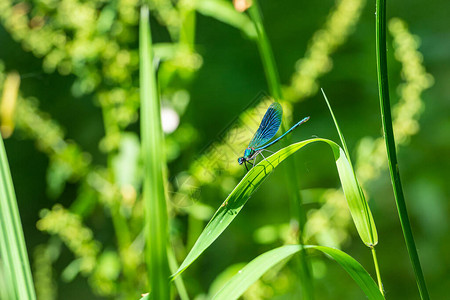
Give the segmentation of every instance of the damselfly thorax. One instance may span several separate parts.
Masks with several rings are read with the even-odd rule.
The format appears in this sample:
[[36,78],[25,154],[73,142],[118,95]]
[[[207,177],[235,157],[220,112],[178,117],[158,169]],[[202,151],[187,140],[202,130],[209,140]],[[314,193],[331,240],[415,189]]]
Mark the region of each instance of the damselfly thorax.
[[257,151],[253,148],[246,148],[244,152],[244,156],[238,158],[238,162],[240,165],[244,163],[249,161],[254,160],[259,153],[260,151],[259,152]]

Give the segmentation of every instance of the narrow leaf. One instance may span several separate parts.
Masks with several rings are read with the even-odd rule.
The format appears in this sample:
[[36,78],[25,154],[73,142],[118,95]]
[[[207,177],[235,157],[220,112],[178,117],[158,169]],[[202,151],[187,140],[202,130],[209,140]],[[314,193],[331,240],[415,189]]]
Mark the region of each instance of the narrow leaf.
[[351,164],[351,159],[349,153],[344,137],[341,131],[338,123],[336,119],[333,111],[330,104],[328,99],[323,89],[321,89],[321,91],[323,95],[329,110],[333,120],[340,139],[343,147],[348,159],[350,162]]
[[168,226],[163,173],[164,156],[163,147],[164,143],[160,115],[160,104],[153,63],[153,51],[150,31],[149,10],[145,5],[141,10],[140,29],[140,86],[141,108],[141,144],[143,156],[144,170],[143,198],[145,213],[146,238],[147,244],[145,255],[148,267],[150,288],[153,299],[170,299],[169,280],[169,270],[167,254]]
[[[249,263],[227,282],[223,287],[213,298],[214,300],[231,299],[237,299],[255,282],[266,272],[275,265],[286,259],[290,259],[293,255],[302,250],[301,245],[287,245],[269,251],[260,255]],[[361,288],[367,297],[371,300],[380,300],[384,299],[383,295],[379,291],[377,285],[368,273],[357,261],[347,254],[337,249],[321,246],[307,245],[302,249],[314,249],[322,252],[330,256],[343,267],[343,268]]]
[[355,225],[362,240],[368,245],[374,243],[371,232],[375,231],[374,222],[369,208],[364,198],[361,197],[357,183],[356,178],[343,150],[334,142],[326,139],[316,138],[293,144],[280,150],[258,164],[248,172],[227,198],[222,205],[216,212],[201,234],[176,273],[171,276],[176,276],[182,272],[206,250],[220,235],[224,231],[237,215],[250,197],[257,189],[272,171],[275,168],[284,160],[306,145],[316,142],[325,142],[330,146],[334,155],[340,179]]
[[330,145],[333,151],[335,157],[341,183],[352,217],[359,235],[361,239],[367,246],[372,247],[377,244],[377,233],[373,217],[367,202],[357,180],[354,172],[345,154],[343,149],[333,142],[333,146],[331,143]]
[[378,242],[378,237],[376,228],[366,201],[364,193],[361,186],[357,180],[353,167],[348,149],[346,144],[345,139],[339,126],[327,97],[323,89],[321,89],[323,95],[328,107],[341,141],[344,150],[352,172],[354,177],[356,181],[356,185],[359,191],[359,196],[362,200],[360,201],[361,207],[362,205],[363,212],[366,216],[365,220],[371,223],[369,225],[370,243],[363,239],[363,241],[370,247],[375,246]]
[[16,199],[8,162],[2,138],[0,136],[0,257],[1,259],[0,270],[3,274],[3,278],[5,281],[4,292],[8,297],[8,299],[36,299],[27,252]]

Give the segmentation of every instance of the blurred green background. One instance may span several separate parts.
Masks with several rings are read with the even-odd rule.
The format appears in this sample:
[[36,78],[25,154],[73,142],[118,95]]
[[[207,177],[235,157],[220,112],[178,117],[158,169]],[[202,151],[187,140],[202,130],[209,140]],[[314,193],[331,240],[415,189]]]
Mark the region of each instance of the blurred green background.
[[[37,291],[39,299],[138,299],[146,290],[142,229],[141,174],[139,153],[138,26],[139,1],[135,0],[34,0],[26,1],[0,0],[0,89],[2,93],[1,124]],[[162,117],[166,127],[166,154],[168,170],[171,240],[178,263],[182,260],[210,217],[245,173],[237,161],[267,105],[260,104],[268,90],[252,26],[247,16],[234,10],[231,1],[154,0],[150,2],[153,41],[160,61],[158,72],[164,111]],[[330,1],[260,1],[265,25],[285,91],[285,115],[292,122],[309,115],[312,119],[292,134],[292,142],[316,136],[339,140],[319,88],[325,89],[345,136],[360,179],[366,191],[379,233],[378,257],[387,299],[419,299],[397,215],[382,141],[375,61],[375,1],[352,0]],[[389,40],[388,45],[389,72],[400,168],[406,198],[418,250],[431,298],[445,300],[450,282],[449,174],[450,90],[450,29],[448,25],[450,2],[443,0],[429,2],[415,0],[407,2],[388,1]],[[237,219],[183,276],[188,292],[193,299],[207,299],[220,274],[236,264],[247,262],[264,252],[291,240],[290,209],[284,169],[280,167],[259,189]],[[368,249],[360,242],[347,210],[331,153],[326,145],[312,145],[295,155],[298,178],[308,218],[306,231],[307,243],[338,247],[355,258],[374,276],[373,262]],[[361,299],[366,297],[337,264],[317,254],[312,254],[316,299]],[[272,271],[246,292],[243,299],[299,299],[301,287],[293,262]],[[229,134],[235,128],[243,128],[244,136],[238,141]]]

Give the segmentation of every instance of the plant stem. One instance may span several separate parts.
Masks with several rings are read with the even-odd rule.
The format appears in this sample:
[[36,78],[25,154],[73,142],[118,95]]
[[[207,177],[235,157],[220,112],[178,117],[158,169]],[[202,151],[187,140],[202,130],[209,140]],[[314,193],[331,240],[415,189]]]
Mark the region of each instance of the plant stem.
[[[281,84],[279,79],[279,75],[271,47],[263,25],[262,14],[257,0],[253,0],[253,4],[249,9],[249,13],[257,33],[257,43],[271,95],[278,101],[283,99]],[[299,245],[303,246],[303,240],[304,226],[306,222],[306,215],[303,209],[303,205],[300,193],[297,184],[297,176],[294,158],[291,163],[286,165],[286,172],[288,187],[291,192],[291,218],[297,222],[299,231],[298,238]],[[314,299],[313,284],[309,263],[306,251],[301,251],[300,256],[301,267],[300,276],[304,286],[303,293],[304,299]],[[285,123],[282,123],[282,130],[284,133],[287,129]],[[290,139],[285,139],[286,144]]]
[[264,27],[263,23],[260,9],[258,1],[254,0],[252,5],[249,9],[249,13],[255,27],[257,34],[257,45],[260,52],[261,57],[266,77],[268,83],[269,89],[273,97],[275,97],[277,101],[282,99],[282,91],[278,72],[272,50],[267,36]]
[[378,82],[382,121],[386,146],[391,179],[399,217],[406,245],[414,271],[421,299],[429,299],[428,293],[420,262],[414,240],[403,193],[397,159],[390,107],[389,89],[387,67],[386,32],[386,0],[377,0],[376,23],[376,41]]
[[191,7],[190,1],[178,1],[178,9],[180,12],[181,24],[179,40],[179,44],[187,47],[190,51],[194,51],[195,45],[196,11],[192,5]]
[[[180,300],[189,300],[189,298],[183,279],[182,280],[182,275],[178,275],[174,280],[175,285],[178,292],[178,297],[179,295]],[[167,251],[170,270],[172,274],[176,273],[177,270],[179,266],[178,266],[176,258],[172,248],[171,249],[170,245]]]
[[377,259],[375,247],[371,247],[371,250],[373,258],[375,268],[377,279],[378,285],[381,293],[384,297],[383,285],[382,283],[381,276],[378,264],[378,260]]
[[143,186],[143,198],[145,213],[146,239],[146,255],[151,295],[151,299],[166,300],[170,299],[169,270],[167,253],[168,235],[168,219],[165,194],[164,173],[164,141],[161,123],[160,101],[153,64],[153,54],[148,7],[144,5],[141,9],[139,48],[140,64],[141,136],[141,144],[143,156],[144,177]]

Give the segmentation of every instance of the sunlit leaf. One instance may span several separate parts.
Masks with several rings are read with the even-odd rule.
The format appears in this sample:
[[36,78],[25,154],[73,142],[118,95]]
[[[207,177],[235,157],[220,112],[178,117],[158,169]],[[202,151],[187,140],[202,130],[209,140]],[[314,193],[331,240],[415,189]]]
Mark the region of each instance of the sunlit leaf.
[[229,266],[224,270],[217,276],[215,277],[214,281],[210,284],[208,294],[208,298],[210,299],[222,289],[224,285],[232,279],[234,275],[246,265],[245,263],[237,263],[239,264],[234,264]]
[[[213,298],[216,300],[223,300],[237,299],[255,282],[266,272],[275,265],[284,260],[289,259],[295,254],[302,250],[302,247],[298,245],[287,245],[269,251],[256,257],[229,280]],[[342,267],[360,287],[370,300],[380,300],[384,299],[375,282],[363,267],[357,261],[347,254],[337,249],[322,246],[306,245],[304,249],[316,249],[332,257],[335,261],[339,263]]]
[[0,271],[3,274],[1,279],[5,281],[2,294],[8,295],[8,299],[36,299],[26,247],[18,208],[8,162],[2,138],[0,136],[0,256],[1,258]]
[[141,126],[141,137],[142,149],[144,166],[143,199],[144,204],[147,241],[145,254],[149,271],[149,282],[154,299],[170,299],[170,293],[168,276],[170,275],[167,254],[168,228],[167,212],[164,185],[164,172],[163,165],[164,161],[163,148],[164,143],[161,123],[160,102],[153,64],[153,54],[148,7],[143,6],[141,10],[139,43],[140,67]]
[[[369,226],[373,229],[369,230],[369,234],[371,234],[369,242],[363,238],[363,242],[370,247],[375,246],[378,242],[378,237],[377,232],[370,213],[370,210],[365,199],[365,196],[361,186],[358,182],[355,176],[356,184],[355,186],[359,189],[359,198],[361,199],[360,203],[362,207],[358,207],[364,210],[363,214],[366,214],[366,219],[362,221],[370,222]],[[352,173],[355,174],[348,149],[346,143],[344,136],[341,130],[333,111],[326,95],[323,89],[321,89],[323,95],[328,107],[341,141],[344,150],[350,166]],[[353,214],[358,212],[352,210],[352,215],[355,220]]]
[[316,138],[296,143],[291,145],[280,150],[258,164],[247,173],[241,181],[230,194],[212,218],[205,228],[178,270],[173,276],[180,274],[208,248],[228,226],[237,215],[250,197],[257,189],[272,171],[275,168],[284,160],[306,145],[316,142],[325,142],[331,147],[335,160],[341,182],[355,225],[362,240],[367,244],[374,244],[373,235],[372,231],[376,231],[373,219],[369,208],[364,198],[361,198],[356,178],[343,150],[334,142],[326,139]]

